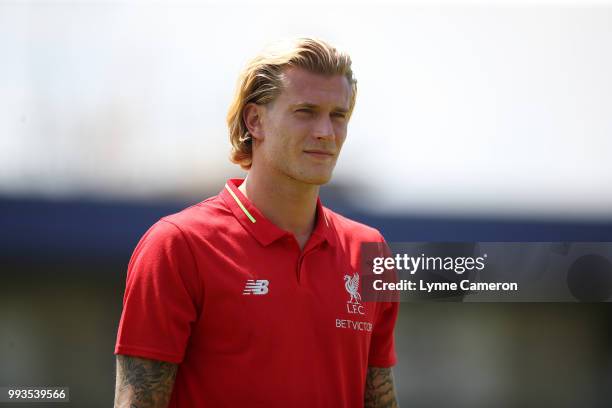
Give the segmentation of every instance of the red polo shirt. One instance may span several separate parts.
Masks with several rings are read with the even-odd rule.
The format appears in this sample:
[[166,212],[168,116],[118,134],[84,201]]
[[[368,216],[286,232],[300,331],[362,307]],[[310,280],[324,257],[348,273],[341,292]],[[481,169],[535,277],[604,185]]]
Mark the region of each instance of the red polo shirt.
[[293,235],[272,224],[237,190],[242,180],[230,180],[220,194],[157,222],[140,240],[129,263],[126,288],[115,353],[180,363],[169,407],[238,407],[242,406],[281,407],[362,407],[367,366],[388,367],[395,364],[393,331],[398,309],[397,303],[369,303],[361,301],[356,284],[361,242],[384,242],[378,231],[343,217],[317,203],[316,228],[302,251]]

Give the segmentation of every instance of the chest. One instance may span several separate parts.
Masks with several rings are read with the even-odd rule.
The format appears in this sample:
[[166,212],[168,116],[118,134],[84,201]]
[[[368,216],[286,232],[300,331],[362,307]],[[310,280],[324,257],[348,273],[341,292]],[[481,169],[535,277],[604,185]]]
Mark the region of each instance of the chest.
[[204,300],[198,330],[202,335],[202,344],[212,352],[237,352],[255,349],[275,353],[287,349],[287,345],[297,346],[303,349],[338,349],[350,354],[367,352],[374,321],[375,304],[362,301],[358,270],[359,254],[347,252],[341,248],[322,247],[304,253],[281,246],[264,251],[237,249],[231,254],[226,253],[211,263],[208,257],[208,266],[204,272]]

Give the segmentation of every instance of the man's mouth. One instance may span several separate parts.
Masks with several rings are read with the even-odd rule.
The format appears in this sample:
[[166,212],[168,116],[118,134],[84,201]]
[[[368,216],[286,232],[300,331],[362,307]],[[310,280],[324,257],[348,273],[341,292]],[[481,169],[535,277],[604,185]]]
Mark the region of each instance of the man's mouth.
[[333,157],[336,155],[333,153],[328,151],[316,149],[311,149],[307,150],[304,150],[304,152],[310,155],[317,157],[325,158],[328,157]]

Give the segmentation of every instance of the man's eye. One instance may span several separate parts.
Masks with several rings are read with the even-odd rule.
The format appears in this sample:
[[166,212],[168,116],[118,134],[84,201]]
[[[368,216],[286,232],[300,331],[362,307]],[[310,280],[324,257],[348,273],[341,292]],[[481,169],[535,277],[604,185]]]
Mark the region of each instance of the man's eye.
[[339,118],[345,118],[346,116],[346,114],[337,112],[336,113],[332,113],[332,116]]
[[296,112],[305,113],[312,113],[312,110],[308,109],[299,109],[297,110],[296,111]]

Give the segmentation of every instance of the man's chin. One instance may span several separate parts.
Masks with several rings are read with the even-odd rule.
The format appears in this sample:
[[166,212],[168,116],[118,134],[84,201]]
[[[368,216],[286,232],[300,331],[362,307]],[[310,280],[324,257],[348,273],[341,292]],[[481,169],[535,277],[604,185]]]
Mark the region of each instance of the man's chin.
[[312,174],[314,175],[301,175],[297,177],[295,177],[295,179],[305,184],[315,185],[320,186],[328,183],[331,179],[331,174],[320,174],[316,175]]

